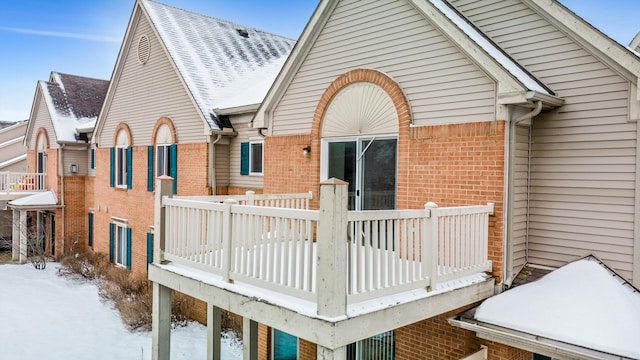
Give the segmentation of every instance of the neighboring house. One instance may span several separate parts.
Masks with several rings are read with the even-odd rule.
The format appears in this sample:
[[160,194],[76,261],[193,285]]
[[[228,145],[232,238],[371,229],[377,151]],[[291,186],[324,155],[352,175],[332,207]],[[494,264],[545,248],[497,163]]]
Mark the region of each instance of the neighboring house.
[[30,115],[25,132],[23,143],[27,150],[27,174],[14,181],[14,187],[21,195],[20,199],[9,201],[8,206],[14,213],[13,222],[14,260],[25,261],[26,251],[26,237],[31,233],[36,234],[44,240],[43,248],[48,256],[58,257],[71,247],[83,245],[87,230],[84,216],[91,193],[85,186],[85,179],[90,169],[92,161],[89,156],[89,138],[101,107],[108,87],[108,81],[55,72],[52,72],[48,81],[38,81]]
[[[473,353],[474,358],[521,359],[544,356],[563,358],[572,344],[546,347],[533,341],[524,345],[514,337],[484,338],[446,321],[494,294],[508,288],[524,266],[557,268],[591,253],[631,285],[640,285],[640,175],[638,138],[640,57],[597,30],[555,0],[476,1],[472,0],[322,0],[252,121],[251,127],[264,136],[264,194],[312,191],[321,211],[286,211],[238,205],[204,205],[186,200],[158,199],[156,234],[162,234],[149,275],[154,284],[154,357],[168,359],[170,289],[181,291],[208,302],[210,356],[216,357],[219,308],[244,316],[245,359],[277,358],[278,336],[285,332],[293,337],[298,359],[461,359]],[[438,276],[461,263],[484,231],[489,241],[480,250],[490,263],[491,279],[459,279],[443,294],[434,283]],[[440,211],[433,202],[442,208],[492,203],[494,211],[486,227],[469,241],[464,218],[444,229],[432,222]],[[419,249],[423,252],[393,258],[397,267],[409,263],[437,269],[414,277],[427,285],[403,291],[374,277],[389,270],[385,257]],[[441,230],[424,236],[417,224],[405,228],[392,221],[408,216],[400,211],[358,212],[373,209],[426,209],[426,223]],[[363,221],[374,214],[389,215],[390,231]],[[385,295],[358,302],[370,287],[387,286]],[[419,234],[426,243],[395,243],[404,233]],[[329,208],[328,198],[347,205],[352,212]],[[201,225],[207,217],[222,219],[214,225]],[[368,258],[363,274],[354,264]],[[369,280],[355,292],[352,286],[363,278]],[[440,243],[442,237],[469,242]],[[298,225],[302,218],[316,225]],[[307,295],[307,281],[316,285]],[[308,280],[296,278],[308,270]],[[329,178],[345,179],[347,186]],[[423,249],[434,244],[437,251]]]
[[262,167],[262,139],[257,132],[247,130],[251,118],[294,45],[293,40],[241,25],[146,0],[138,0],[135,4],[111,80],[110,86],[91,141],[91,151],[95,159],[95,168],[90,168],[87,188],[92,189],[93,203],[85,217],[85,222],[91,225],[89,241],[95,251],[108,253],[112,262],[144,275],[151,258],[153,225],[154,179],[162,174],[175,178],[173,193],[179,195],[201,195],[242,193],[250,189],[260,193],[263,186]]
[[[23,144],[24,133],[28,122],[26,121],[10,122],[0,121],[0,178],[7,176],[11,173],[22,173],[26,171],[26,149]],[[6,202],[12,197],[2,193],[10,189],[7,181],[0,180],[0,212],[0,249],[4,249],[10,247],[12,235],[12,215],[10,210],[6,210]]]

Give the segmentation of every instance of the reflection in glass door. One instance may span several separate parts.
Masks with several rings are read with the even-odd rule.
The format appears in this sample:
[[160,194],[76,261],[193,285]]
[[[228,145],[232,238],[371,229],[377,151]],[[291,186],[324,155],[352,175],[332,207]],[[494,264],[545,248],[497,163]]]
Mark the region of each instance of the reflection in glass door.
[[395,208],[397,138],[385,138],[367,137],[355,139],[332,141],[328,142],[327,178],[334,177],[348,182],[349,202],[348,200],[349,210],[378,210]]

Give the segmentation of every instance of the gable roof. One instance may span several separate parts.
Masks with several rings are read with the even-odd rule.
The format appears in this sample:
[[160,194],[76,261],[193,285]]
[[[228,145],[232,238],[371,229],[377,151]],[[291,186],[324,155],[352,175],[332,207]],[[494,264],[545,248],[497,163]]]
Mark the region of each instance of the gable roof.
[[[57,142],[77,142],[78,128],[93,127],[103,104],[109,84],[107,80],[98,79],[67,74],[52,71],[49,81],[39,81],[36,90],[36,97],[41,94],[50,115]],[[30,140],[36,113],[35,100],[26,133],[25,144]]]
[[[563,104],[562,99],[557,98],[552,90],[513,59],[449,4],[443,0],[406,0],[437,28],[453,42],[457,44],[459,48],[486,72],[496,80],[498,87],[498,93],[500,104],[525,104],[532,100],[540,100],[547,105],[553,107]],[[316,41],[340,0],[325,0],[319,4],[302,34],[297,45],[253,119],[252,126],[256,128],[265,128],[269,126],[272,109],[281,98]]]
[[[166,54],[172,63],[187,92],[203,119],[213,131],[220,131],[229,125],[218,119],[215,109],[253,105],[260,103],[295,43],[295,40],[224,20],[166,5],[150,0],[137,0],[118,59],[112,78],[112,87],[116,87],[118,78],[137,23],[138,15],[143,14],[147,17]],[[108,94],[104,108],[108,108],[111,95]],[[103,121],[101,116],[96,130],[100,131]]]
[[464,327],[473,327],[480,334],[501,332],[503,337],[499,342],[507,343],[523,341],[523,348],[552,356],[572,354],[581,358],[615,359],[626,358],[640,358],[640,348],[636,345],[640,335],[640,292],[599,260],[591,255],[564,266],[547,274],[539,280],[518,286],[486,300],[474,311],[464,314],[462,320],[454,320],[455,324]]

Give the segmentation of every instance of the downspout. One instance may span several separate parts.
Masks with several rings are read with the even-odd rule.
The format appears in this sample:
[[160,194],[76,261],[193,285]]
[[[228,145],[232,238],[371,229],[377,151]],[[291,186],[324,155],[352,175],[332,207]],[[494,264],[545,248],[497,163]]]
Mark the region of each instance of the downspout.
[[64,160],[63,162],[65,144],[60,144],[59,169],[59,174],[61,181],[61,191],[60,189],[61,197],[61,215],[62,219],[61,220],[61,256],[64,255],[65,245],[65,200],[64,193],[65,195],[64,184]]
[[215,140],[211,141],[209,149],[210,149],[209,154],[209,167],[210,171],[209,173],[210,179],[211,195],[216,195],[217,193],[216,173],[215,156],[215,145],[222,139],[222,134],[217,134]]
[[[505,197],[505,208],[509,208],[507,220],[507,230],[505,233],[505,238],[510,238],[510,232],[513,226],[512,207],[510,200],[512,198],[513,186],[513,175],[512,171],[515,153],[514,149],[516,142],[516,126],[523,121],[529,120],[540,114],[542,107],[542,101],[536,101],[534,109],[530,112],[523,115],[515,119],[510,122],[506,133],[507,141],[506,157],[507,161],[506,170],[508,182]],[[511,285],[512,279],[510,275],[511,269],[511,262],[512,256],[510,247],[508,245],[511,241],[504,241],[503,250],[504,254],[509,257],[508,266],[503,266],[503,275],[504,283],[507,287]],[[528,170],[528,178],[529,178],[531,154],[530,148],[531,144],[531,137],[529,137]],[[529,199],[529,186],[527,183],[527,223],[528,223]],[[525,241],[528,242],[528,226],[525,234]],[[525,249],[525,257],[527,257],[528,249]],[[527,179],[528,184],[530,179]]]

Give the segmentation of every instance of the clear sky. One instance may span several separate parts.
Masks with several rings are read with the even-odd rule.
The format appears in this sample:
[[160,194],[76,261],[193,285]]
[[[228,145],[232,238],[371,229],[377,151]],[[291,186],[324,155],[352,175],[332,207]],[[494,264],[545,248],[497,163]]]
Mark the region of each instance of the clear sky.
[[[5,0],[0,3],[0,120],[14,121],[28,118],[38,80],[47,80],[51,71],[105,79],[109,80],[134,4],[134,0]],[[320,0],[159,0],[164,3],[297,39]],[[625,46],[640,30],[640,0],[561,0],[561,2],[605,33]]]

